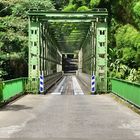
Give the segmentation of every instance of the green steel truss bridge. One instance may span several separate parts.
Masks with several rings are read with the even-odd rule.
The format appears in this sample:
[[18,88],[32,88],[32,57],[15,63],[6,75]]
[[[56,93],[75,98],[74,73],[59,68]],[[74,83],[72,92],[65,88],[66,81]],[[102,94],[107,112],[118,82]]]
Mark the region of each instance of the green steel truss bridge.
[[[86,73],[92,76],[94,73],[96,76],[97,92],[107,92],[107,34],[108,36],[107,29],[107,21],[108,13],[106,9],[97,9],[92,12],[81,12],[77,13],[71,12],[46,12],[42,10],[39,11],[35,10],[30,10],[29,13],[29,73],[30,85],[34,90],[38,91],[39,80],[38,79],[42,72],[45,78],[47,75],[56,73],[57,72],[61,72],[62,58],[62,53],[66,53],[67,50],[63,51],[63,47],[66,47],[67,43],[74,45],[75,49],[79,50],[79,65],[79,72],[85,71]],[[66,33],[62,32],[63,36],[60,36],[61,33],[56,29],[54,25],[59,23],[60,26],[64,26],[66,23],[71,25],[71,28],[67,27]],[[56,65],[57,69],[52,72],[48,65],[50,63],[54,63],[51,65]],[[71,29],[76,29],[68,38],[67,38]],[[76,34],[79,35],[78,41],[74,38]],[[37,89],[34,89],[34,85],[35,87]],[[71,46],[67,46],[70,48]],[[85,64],[88,63],[88,65]]]
[[[20,95],[24,93],[31,93],[35,94],[40,93],[41,83],[43,86],[42,93],[46,93],[61,79],[65,79],[61,85],[60,91],[64,93],[70,91],[73,95],[75,83],[73,84],[74,80],[70,77],[66,78],[68,76],[63,73],[66,71],[72,66],[75,71],[76,78],[79,79],[83,86],[85,86],[87,90],[85,92],[89,94],[93,93],[103,93],[112,92],[139,107],[140,105],[139,95],[140,91],[140,85],[118,79],[108,78],[107,73],[107,60],[108,22],[107,24],[108,17],[108,13],[107,9],[95,9],[91,12],[50,12],[42,10],[31,9],[28,13],[29,29],[29,41],[28,46],[29,52],[28,59],[29,63],[28,70],[28,77],[24,78],[20,78],[6,81],[2,81],[0,84],[0,98],[1,102],[4,102],[19,94]],[[40,80],[41,76],[43,77],[43,81]],[[66,91],[63,89],[68,89],[71,88],[70,90]],[[70,74],[72,74],[71,69],[70,70]]]

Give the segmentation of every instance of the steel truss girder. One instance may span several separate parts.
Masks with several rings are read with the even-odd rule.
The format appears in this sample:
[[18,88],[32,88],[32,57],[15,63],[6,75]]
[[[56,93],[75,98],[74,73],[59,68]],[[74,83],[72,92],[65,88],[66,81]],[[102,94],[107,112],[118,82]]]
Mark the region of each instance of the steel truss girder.
[[40,62],[39,57],[40,53],[39,42],[40,26],[40,23],[38,22],[32,22],[30,19],[29,21],[29,57],[28,55],[29,59],[29,85],[28,84],[29,88],[29,92],[34,92],[34,93],[38,92],[39,84],[39,79],[40,71],[39,73]]
[[[30,88],[29,87],[29,92],[38,93],[39,89],[39,80],[40,74],[43,74],[45,76],[49,75],[47,74],[52,74],[50,63],[54,63],[56,66],[57,67],[58,65],[62,65],[62,61],[58,55],[58,49],[55,45],[54,41],[51,40],[50,37],[48,30],[47,24],[46,23],[42,23],[38,21],[33,21],[29,20],[29,71],[29,81],[28,85]],[[53,51],[54,53],[55,54],[50,53],[48,53]],[[52,49],[54,49],[50,51],[50,48]],[[56,70],[57,72],[57,69]]]
[[103,17],[97,17],[95,19],[95,17],[92,19],[83,19],[81,18],[77,19],[79,18],[71,19],[67,18],[63,19],[56,18],[52,19],[47,18],[43,19],[40,18],[39,21],[49,22],[52,23],[56,22],[60,23],[64,22],[62,23],[85,23],[96,22],[97,20],[97,18],[98,18],[98,21],[102,22],[106,22],[107,20],[107,18],[103,16]]
[[71,19],[60,19],[62,20],[58,19],[52,19],[54,20],[48,19],[49,20],[45,19],[40,20],[42,21],[55,22],[62,23],[60,22],[71,23],[79,23],[83,22],[84,23],[88,23],[92,21],[94,20],[85,20],[79,19],[81,20]]
[[108,15],[108,14],[107,10],[101,10],[94,12],[96,11],[90,12],[53,12],[37,11],[38,10],[34,11],[34,9],[32,12],[32,10],[28,12],[28,15],[34,19],[35,18],[39,18],[37,19],[41,21],[56,22],[76,22],[74,23],[79,22],[79,23],[82,22],[89,22],[96,21],[98,17],[98,20],[106,20],[106,19]]
[[[105,22],[92,22],[92,23],[91,27],[83,44],[82,43],[82,48],[83,48],[87,47],[88,43],[89,43],[91,47],[91,54],[86,60],[86,61],[90,61],[91,59],[91,76],[94,75],[96,75],[96,92],[100,93],[103,92],[107,92],[107,36],[108,38],[107,31],[108,33],[107,27],[107,23]],[[83,55],[86,52],[82,52]],[[90,39],[90,43],[89,42]]]
[[107,11],[103,10],[98,11],[86,12],[52,12],[40,11],[36,10],[34,11],[31,10],[28,12],[29,16],[43,16],[52,18],[56,17],[55,18],[57,17],[58,18],[62,17],[60,18],[64,17],[63,18],[69,17],[70,18],[92,18],[98,16],[98,17],[101,16],[106,16],[108,15],[108,11],[106,10]]
[[103,23],[97,22],[95,24],[95,36],[96,34],[94,41],[95,39],[95,51],[96,55],[95,62],[95,70],[97,85],[96,85],[99,93],[100,92],[107,92],[107,48],[108,34],[107,23]]

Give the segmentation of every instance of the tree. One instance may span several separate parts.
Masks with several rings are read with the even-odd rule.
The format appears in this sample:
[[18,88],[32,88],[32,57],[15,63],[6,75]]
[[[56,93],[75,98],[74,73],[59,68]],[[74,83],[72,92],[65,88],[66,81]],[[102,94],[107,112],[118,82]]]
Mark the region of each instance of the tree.
[[7,0],[3,0],[0,4],[0,49],[1,53],[0,58],[0,78],[7,79],[15,78],[21,76],[27,76],[27,71],[28,67],[27,63],[28,63],[28,23],[27,13],[30,8],[33,8],[38,9],[42,8],[45,10],[55,10],[53,5],[50,0]]

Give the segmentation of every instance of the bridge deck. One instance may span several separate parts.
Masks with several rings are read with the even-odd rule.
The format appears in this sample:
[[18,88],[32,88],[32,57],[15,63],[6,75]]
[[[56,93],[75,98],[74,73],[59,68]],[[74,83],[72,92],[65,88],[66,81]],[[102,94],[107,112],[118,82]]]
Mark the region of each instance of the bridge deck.
[[0,112],[0,138],[25,138],[23,137],[29,138],[33,137],[34,138],[58,138],[62,139],[73,138],[99,140],[121,140],[125,139],[130,140],[136,140],[140,139],[140,119],[139,115],[135,113],[126,107],[118,103],[111,98],[107,95],[96,95],[98,96],[82,95],[75,96],[73,95],[54,95],[50,94],[45,96],[43,95],[28,95],[18,100],[4,108]]

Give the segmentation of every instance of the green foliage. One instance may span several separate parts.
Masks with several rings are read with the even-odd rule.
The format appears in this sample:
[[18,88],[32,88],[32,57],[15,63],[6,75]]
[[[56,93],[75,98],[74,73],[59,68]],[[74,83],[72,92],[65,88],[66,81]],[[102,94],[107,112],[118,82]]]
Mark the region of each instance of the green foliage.
[[4,79],[8,79],[15,78],[21,76],[27,76],[27,72],[28,66],[27,68],[28,50],[28,23],[27,13],[30,8],[32,8],[38,9],[42,8],[46,10],[54,10],[54,7],[50,0],[19,0],[4,0],[0,2],[0,78]]
[[133,69],[131,69],[130,73],[127,79],[128,81],[140,83],[140,67],[137,71],[134,67]]
[[140,2],[137,2],[134,7],[133,10],[134,10],[134,14],[140,17]]
[[[139,81],[139,76],[140,58],[140,32],[135,28],[131,25],[130,24],[115,26],[118,24],[112,24],[112,29],[114,28],[116,31],[114,41],[115,39],[116,45],[116,46],[113,50],[109,51],[110,56],[111,58],[109,59],[111,63],[110,72],[110,76],[122,79],[126,79],[130,81],[137,82]],[[114,50],[114,52],[112,51]]]
[[136,27],[140,30],[140,1],[137,0],[137,2],[133,4],[133,5],[132,9],[133,7],[132,12],[132,16]]
[[54,6],[52,4],[50,0],[21,0],[20,3],[15,4],[17,5],[12,6],[12,11],[13,15],[20,16],[26,16],[28,10],[33,8],[36,9],[43,9],[47,11],[48,10],[54,10]]
[[122,59],[121,57],[123,63],[127,65],[131,68],[138,68],[140,65],[138,62],[139,61],[139,57],[140,51],[139,53],[140,45],[140,32],[137,31],[132,25],[128,24],[127,25],[120,27],[116,32],[116,36],[115,34],[116,40],[116,45],[120,52],[122,52],[122,57],[121,55]]
[[71,4],[69,5],[62,10],[65,11],[67,12],[70,11],[76,11],[76,5]]
[[91,11],[91,9],[90,9],[86,6],[82,6],[78,8],[77,11],[80,12],[87,11]]
[[97,7],[99,5],[100,1],[101,0],[90,0],[90,4],[91,8]]

